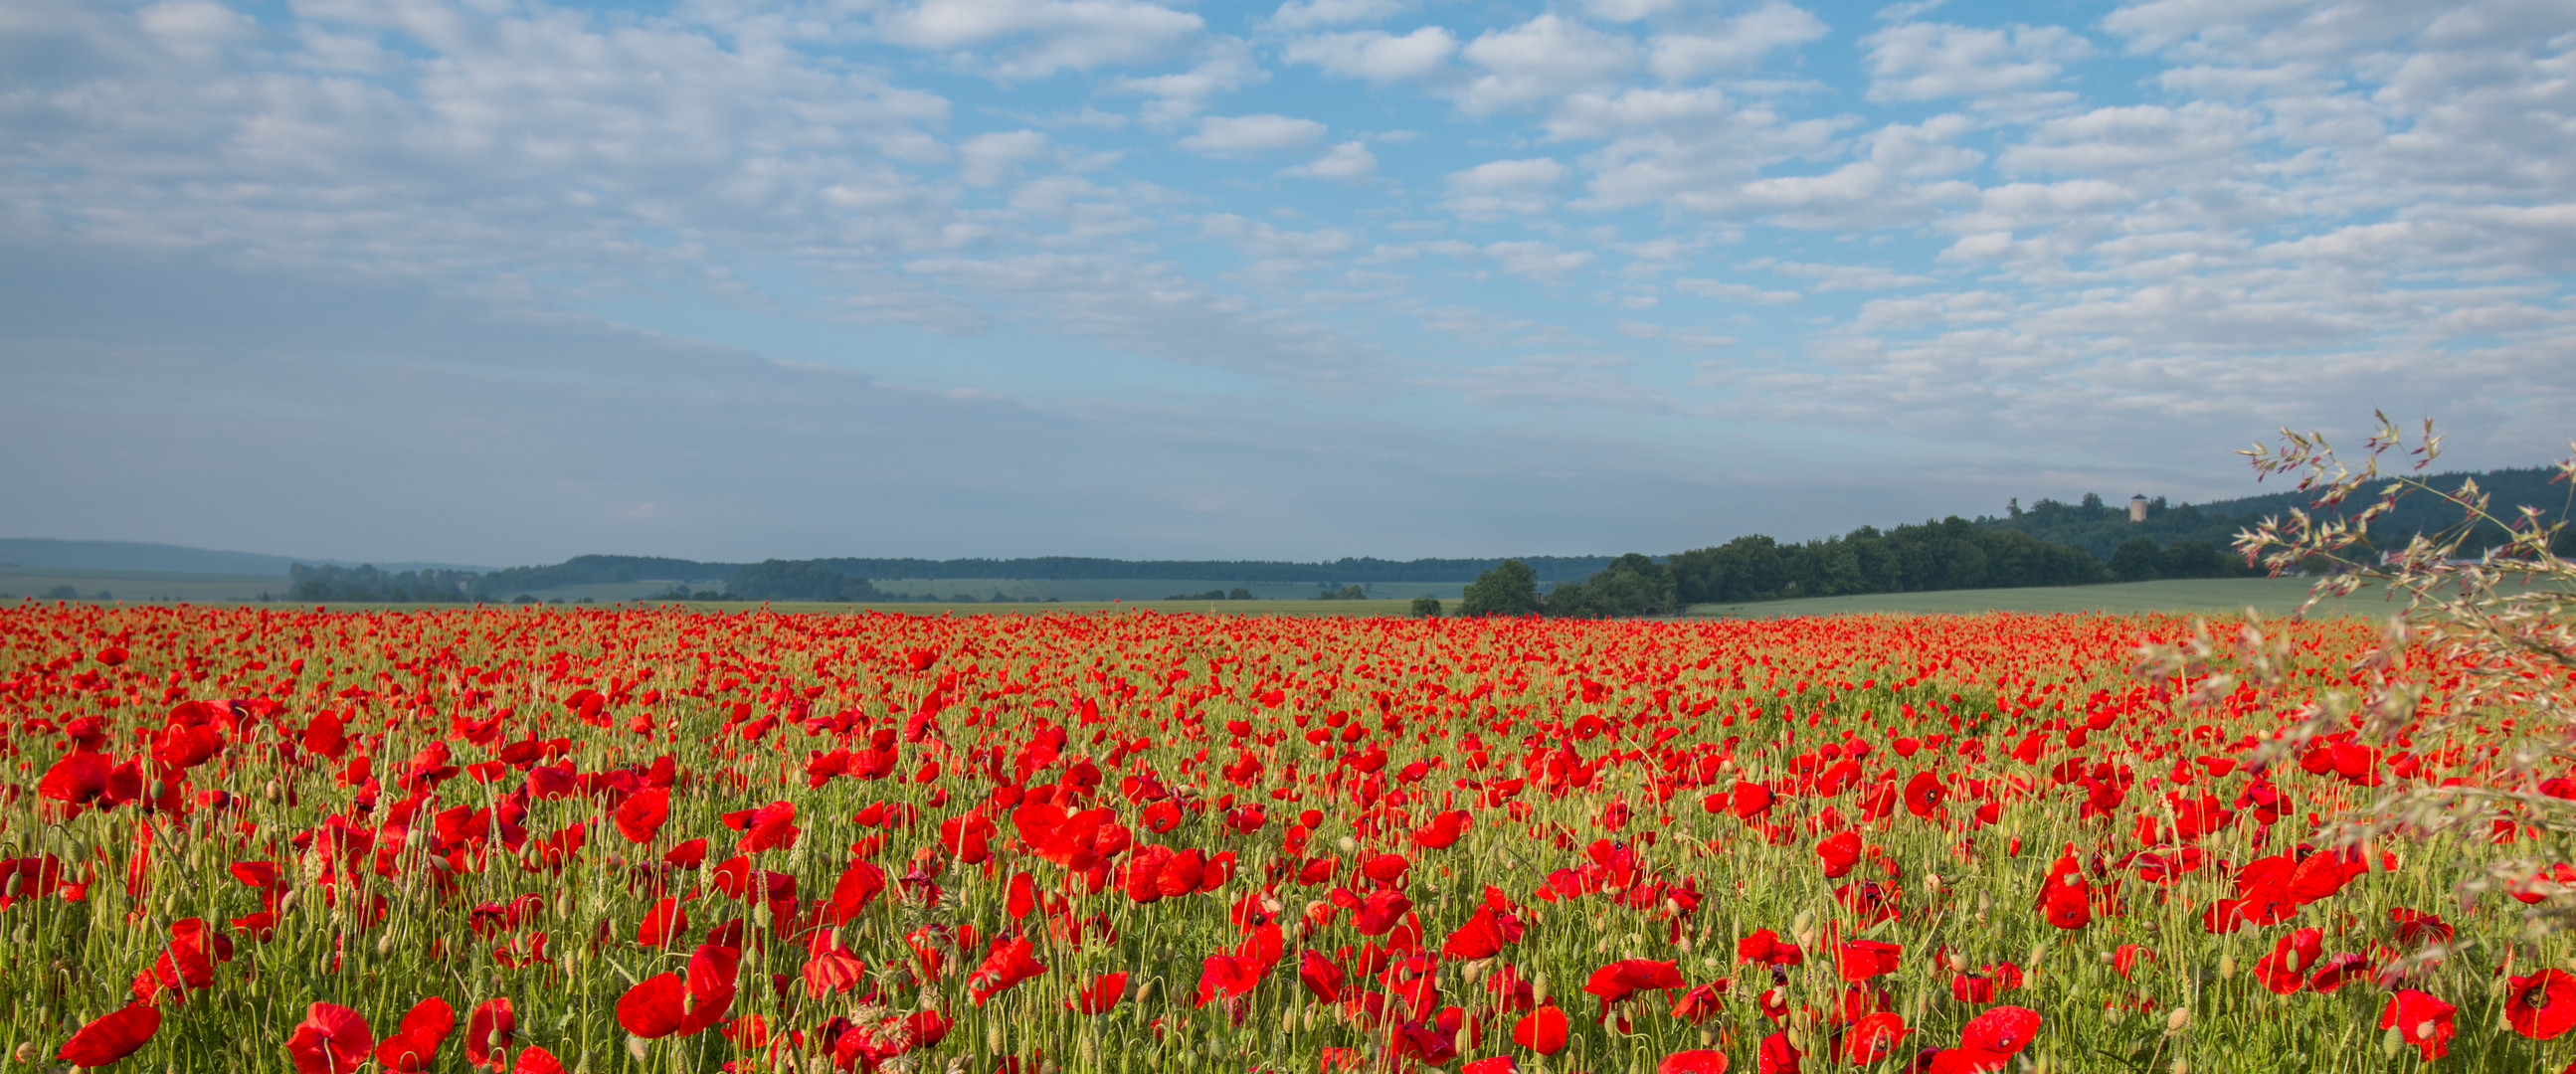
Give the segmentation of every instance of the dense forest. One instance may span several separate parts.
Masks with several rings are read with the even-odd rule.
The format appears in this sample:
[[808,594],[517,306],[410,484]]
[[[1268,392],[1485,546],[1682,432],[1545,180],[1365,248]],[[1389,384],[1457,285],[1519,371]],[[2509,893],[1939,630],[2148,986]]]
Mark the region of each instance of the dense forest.
[[289,566],[289,599],[297,601],[391,603],[425,602],[460,603],[475,599],[474,584],[480,576],[468,571],[426,569],[387,573],[367,564],[357,567],[317,566],[295,563]]
[[[2152,539],[2159,548],[2199,541],[2223,552],[2230,549],[2237,533],[2267,516],[2286,517],[2293,508],[2333,517],[2346,517],[2374,501],[2358,497],[2322,514],[2309,508],[2310,494],[2292,491],[2200,504],[2169,505],[2162,496],[2149,501],[2147,520],[2131,523],[2126,499],[2110,503],[2089,492],[2074,505],[2043,498],[2025,510],[2015,500],[2002,517],[1979,517],[1975,526],[2025,533],[2048,542],[2076,545],[2104,561],[2112,561],[2121,545],[2142,537]],[[2518,506],[2533,506],[2555,521],[2569,518],[2571,488],[2553,481],[2555,469],[2536,467],[2438,475],[2426,479],[2437,489],[2455,490],[2471,478],[2493,498],[2495,512],[2509,518]],[[2382,547],[2400,547],[2417,532],[2437,532],[2462,521],[2459,508],[2437,497],[2419,492],[2400,498],[2394,511],[2372,525]],[[2501,532],[2490,525],[2470,534],[2470,548],[2500,542]]]
[[485,598],[506,598],[511,595],[568,585],[663,580],[683,582],[725,580],[744,568],[740,564],[710,563],[668,558],[606,555],[580,555],[559,564],[508,568],[475,577],[471,589],[474,596]]

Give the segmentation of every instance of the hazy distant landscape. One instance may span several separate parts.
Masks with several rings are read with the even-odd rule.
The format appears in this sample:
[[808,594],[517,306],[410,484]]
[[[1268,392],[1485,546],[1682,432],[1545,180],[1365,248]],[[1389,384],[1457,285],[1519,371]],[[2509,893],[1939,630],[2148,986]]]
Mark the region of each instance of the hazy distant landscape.
[[[1083,608],[1133,604],[1246,613],[1283,609],[1316,614],[1409,614],[1417,597],[1450,602],[1503,560],[1135,561],[1064,557],[1011,560],[832,559],[734,564],[632,556],[582,556],[556,564],[499,569],[440,563],[362,564],[144,543],[0,538],[0,597],[148,603],[279,601],[382,604],[489,603],[592,604],[759,601],[781,607],[899,607],[923,609]],[[1790,543],[1752,534],[1697,551],[1656,556],[1526,556],[1542,613],[1582,617],[1659,614],[1768,616],[1873,612],[2080,611],[2287,612],[2305,598],[2300,579],[2265,579],[2223,548],[2251,521],[2301,507],[2305,497],[2293,491],[2199,505],[2108,501],[2099,496],[2011,503],[2005,513]],[[2534,468],[2447,475],[2432,482],[2440,490],[2474,479],[2506,513],[2526,504],[2553,518],[2566,517],[2568,491]],[[2378,525],[2383,543],[2442,526],[2443,501],[2419,494]],[[1577,596],[1641,569],[1653,578],[1633,582],[1618,600]],[[2043,556],[2007,570],[1997,556]],[[2009,584],[2030,574],[2046,584]]]

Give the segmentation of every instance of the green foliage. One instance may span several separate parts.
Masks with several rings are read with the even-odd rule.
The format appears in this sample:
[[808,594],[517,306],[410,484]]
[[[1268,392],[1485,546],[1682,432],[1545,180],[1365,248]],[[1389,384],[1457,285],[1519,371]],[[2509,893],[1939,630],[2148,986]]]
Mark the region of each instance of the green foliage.
[[290,588],[288,598],[295,601],[394,603],[462,603],[475,599],[477,576],[471,572],[452,570],[424,570],[387,573],[367,564],[354,568],[331,566],[311,566],[299,563],[289,567]]
[[1506,560],[1480,574],[1465,587],[1458,614],[1465,616],[1526,615],[1538,610],[1537,577],[1534,569],[1520,560]]
[[579,584],[614,583],[648,580],[703,581],[724,580],[743,567],[733,564],[711,563],[656,557],[599,555],[581,555],[555,565],[507,568],[472,578],[471,591],[474,596],[485,597]]
[[[794,561],[768,560],[739,569],[727,582],[727,592],[733,597],[752,600],[828,601],[850,602],[876,599],[881,595],[865,579],[841,573],[822,566],[820,561]],[[951,599],[958,602],[972,602],[971,596],[960,595]]]
[[1552,618],[1618,618],[1669,613],[1678,607],[1678,588],[1672,568],[1641,554],[1629,553],[1616,558],[1608,567],[1586,579],[1559,584],[1541,600],[1541,611]]
[[1242,587],[1237,587],[1230,590],[1227,594],[1226,599],[1233,600],[1249,600],[1254,599],[1254,595],[1247,589]]
[[[1229,599],[1226,591],[1222,589],[1212,589],[1204,592],[1192,594],[1174,594],[1163,598],[1169,600],[1219,601]],[[994,599],[1001,600],[1008,599],[997,593]]]
[[1319,593],[1312,599],[1322,600],[1365,600],[1370,598],[1361,584],[1346,584],[1338,589],[1327,588]]
[[[2131,523],[2125,502],[2109,503],[2091,493],[2073,505],[2043,498],[2025,510],[2015,500],[2002,518],[1982,517],[1973,521],[1980,527],[2024,532],[2047,542],[2079,545],[2097,558],[2110,559],[2122,544],[2138,537],[2151,537],[2162,550],[2198,541],[2223,550],[2262,519],[2304,509],[2323,522],[2349,518],[2367,506],[2359,496],[2342,505],[2312,506],[2313,493],[2283,492],[2195,505],[2169,505],[2162,496],[2150,501],[2146,521]],[[2510,521],[2522,506],[2536,507],[2552,520],[2567,519],[2571,489],[2553,482],[2554,468],[2536,467],[2414,477],[2429,495],[2402,500],[2372,524],[2383,540],[2396,547],[2413,535],[2435,533],[2461,521],[2442,498],[2470,482],[2496,502],[2498,518]],[[2463,547],[2481,549],[2506,543],[2506,527],[2494,521],[2479,521],[2465,537]],[[2214,577],[2263,573],[2222,552],[2227,573],[2162,574],[2166,577]],[[2385,486],[2392,478],[2374,478],[2369,492]]]
[[2111,571],[2081,548],[2044,542],[2018,531],[1984,528],[1956,517],[1884,531],[1865,526],[1847,535],[1786,546],[1766,536],[1754,535],[1672,557],[1671,567],[1681,603],[1735,602],[1786,598],[1959,589],[2073,585],[2111,581]]
[[1413,618],[1436,618],[1442,614],[1442,603],[1437,597],[1423,596],[1414,599],[1411,604],[1410,613]]

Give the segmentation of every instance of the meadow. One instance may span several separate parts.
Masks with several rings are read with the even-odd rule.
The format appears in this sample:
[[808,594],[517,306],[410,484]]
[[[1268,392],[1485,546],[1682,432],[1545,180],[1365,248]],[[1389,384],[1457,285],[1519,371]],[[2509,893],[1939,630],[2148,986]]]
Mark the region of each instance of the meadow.
[[2464,898],[2451,882],[2463,868],[2551,846],[2508,810],[2474,838],[2331,845],[2318,826],[2386,791],[2446,780],[2573,794],[2561,773],[2508,771],[2509,722],[2461,739],[2317,742],[2286,764],[2246,764],[2306,693],[2348,681],[2377,638],[2357,619],[2289,621],[2290,694],[2232,693],[2194,710],[2137,674],[2138,646],[2187,634],[2179,616],[2015,614],[1603,622],[1163,614],[1139,610],[927,616],[554,607],[391,611],[21,604],[0,610],[0,707],[14,768],[0,806],[0,1041],[16,1063],[162,1071],[974,1072],[1359,1071],[1566,1072],[2556,1070],[2576,1059],[2576,980],[2564,940],[2523,934],[2521,910],[2569,897],[2551,878]]
[[[2264,617],[2292,614],[2307,600],[2311,578],[2190,579],[2070,586],[1924,591],[1690,606],[1687,614],[1732,617],[1789,617],[1887,613],[1975,615],[1993,612],[2217,615],[2236,616],[2251,608]],[[2374,591],[2325,603],[2316,614],[2379,616],[2395,611]]]

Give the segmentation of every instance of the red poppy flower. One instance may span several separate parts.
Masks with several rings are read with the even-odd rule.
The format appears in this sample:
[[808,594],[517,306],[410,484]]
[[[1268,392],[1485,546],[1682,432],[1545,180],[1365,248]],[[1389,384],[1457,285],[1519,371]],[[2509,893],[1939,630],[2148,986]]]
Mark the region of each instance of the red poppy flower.
[[1776,797],[1769,787],[1757,781],[1738,781],[1731,790],[1731,812],[1740,819],[1753,822],[1768,813],[1774,803]]
[[1127,971],[1116,971],[1096,977],[1092,985],[1080,991],[1074,999],[1066,1001],[1067,1008],[1088,1015],[1108,1013],[1123,999],[1129,977]]
[[2253,967],[2254,975],[2271,991],[2277,994],[2289,994],[2301,990],[2307,983],[2306,973],[2322,954],[2323,931],[2317,928],[2303,928],[2281,937],[2272,951],[2258,960]]
[[515,1031],[515,1012],[512,1000],[507,997],[496,997],[477,1005],[469,1015],[465,1045],[466,1056],[470,1065],[483,1067],[496,1073],[505,1069],[505,1051],[512,1042]]
[[1589,976],[1583,990],[1599,997],[1603,1013],[1607,1013],[1610,1006],[1640,991],[1651,990],[1679,991],[1687,985],[1676,969],[1676,962],[1639,959],[1626,959],[1600,967]]
[[510,1074],[566,1074],[565,1068],[557,1057],[543,1047],[531,1045],[520,1052]]
[[988,955],[968,979],[970,998],[980,1007],[986,1000],[1024,981],[1045,973],[1048,967],[1035,961],[1033,944],[1026,937],[997,937]]
[[1905,1036],[1913,1032],[1896,1013],[1880,1012],[1867,1015],[1855,1021],[1845,1030],[1839,1054],[1845,1061],[1856,1065],[1874,1062],[1893,1053]]
[[2017,1053],[2034,1039],[2043,1019],[2039,1012],[2016,1006],[2003,1006],[1989,1009],[1970,1021],[1961,1031],[1961,1047],[2006,1055]]
[[1723,1009],[1722,998],[1731,983],[1725,978],[1716,982],[1695,986],[1689,989],[1676,1001],[1671,1014],[1695,1026],[1700,1025]]
[[432,996],[419,1001],[405,1014],[395,1031],[381,1040],[375,1050],[376,1059],[388,1070],[408,1073],[429,1069],[437,1049],[454,1027],[455,1021],[452,1009],[443,998]]
[[1739,961],[1785,966],[1801,965],[1803,961],[1803,953],[1799,945],[1783,942],[1773,929],[1759,929],[1738,941]]
[[1765,1037],[1760,1046],[1757,1057],[1757,1074],[1801,1074],[1801,1062],[1804,1053],[1793,1045],[1784,1030]]
[[313,1002],[308,1009],[308,1015],[285,1043],[299,1074],[350,1074],[366,1062],[374,1048],[373,1034],[365,1018],[349,1008],[325,1002]]
[[154,1036],[161,1022],[161,1012],[155,1007],[142,1003],[133,1003],[96,1019],[84,1026],[62,1045],[56,1057],[77,1067],[93,1069],[111,1064],[137,1051]]
[[668,819],[670,792],[665,788],[654,787],[645,789],[629,796],[614,812],[613,819],[620,833],[630,841],[641,844],[650,842]]
[[1657,1074],[1725,1074],[1728,1068],[1728,1060],[1722,1052],[1709,1049],[1697,1049],[1673,1053],[1658,1063]]
[[1860,836],[1855,831],[1845,830],[1819,841],[1815,851],[1823,862],[1825,875],[1829,879],[1842,877],[1850,873],[1860,861],[1863,845]]
[[2438,1058],[2447,1054],[2449,1042],[2455,1033],[2453,1018],[2456,1008],[2421,990],[2401,988],[2386,1004],[2378,1023],[2380,1029],[2396,1028],[2404,1042],[2417,1045],[2422,1059]]
[[833,930],[821,929],[808,940],[808,958],[800,972],[809,998],[817,1000],[855,988],[866,981],[867,964],[841,945]]
[[1902,949],[1900,945],[1872,940],[1855,940],[1842,943],[1837,951],[1836,968],[1841,979],[1847,982],[1861,981],[1897,970]]
[[1543,1005],[1531,1011],[1518,1020],[1512,1031],[1512,1039],[1518,1045],[1536,1052],[1543,1056],[1552,1056],[1566,1048],[1568,1035],[1568,1020],[1562,1011],[1554,1005]]
[[700,945],[692,955],[685,982],[680,974],[666,973],[649,978],[630,988],[617,1003],[618,1022],[631,1034],[649,1040],[674,1034],[693,1035],[719,1022],[734,999],[738,954],[733,948],[710,942]]
[[1904,789],[1904,801],[1909,812],[1918,817],[1927,818],[1938,808],[1946,796],[1946,789],[1936,774],[1929,772],[1920,772],[1911,778]]
[[2547,968],[2531,975],[2511,978],[2506,1009],[2507,1023],[2516,1033],[2539,1040],[2554,1039],[2576,1026],[2576,976],[2555,968]]
[[643,916],[638,925],[636,939],[639,944],[650,947],[665,947],[677,941],[689,929],[689,918],[685,908],[674,898],[666,897],[657,901]]

